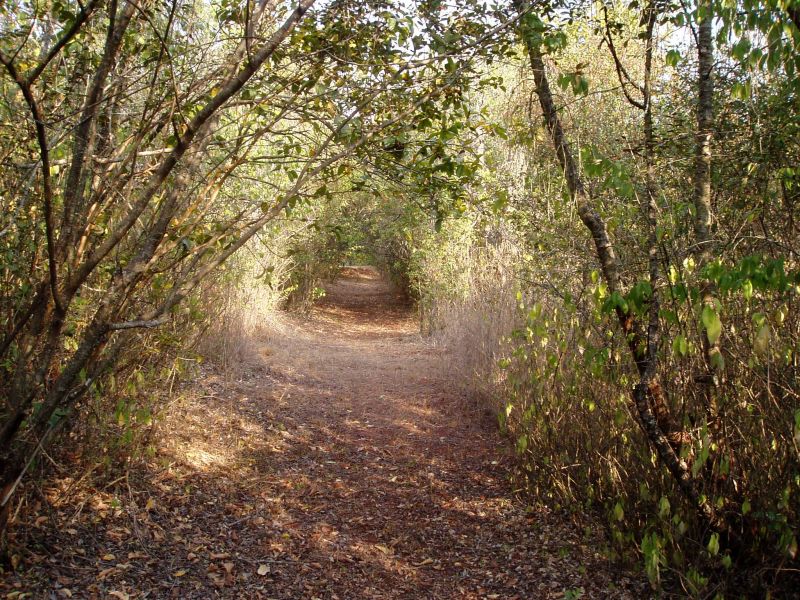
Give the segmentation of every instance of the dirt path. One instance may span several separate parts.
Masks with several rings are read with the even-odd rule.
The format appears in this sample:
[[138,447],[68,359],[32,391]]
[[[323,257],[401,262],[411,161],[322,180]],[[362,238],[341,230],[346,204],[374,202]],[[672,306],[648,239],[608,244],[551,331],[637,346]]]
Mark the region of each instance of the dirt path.
[[492,420],[465,413],[442,364],[442,352],[418,335],[413,313],[371,269],[352,269],[332,285],[310,319],[292,319],[282,331],[260,341],[235,383],[211,375],[197,383],[202,392],[175,408],[169,418],[172,435],[150,467],[125,493],[99,490],[78,514],[45,535],[40,549],[23,558],[28,571],[7,585],[32,590],[34,597],[141,598],[318,598],[322,599],[437,598],[553,598],[642,597],[639,585],[613,573],[597,552],[593,541],[545,510],[530,511],[510,495],[503,449]]

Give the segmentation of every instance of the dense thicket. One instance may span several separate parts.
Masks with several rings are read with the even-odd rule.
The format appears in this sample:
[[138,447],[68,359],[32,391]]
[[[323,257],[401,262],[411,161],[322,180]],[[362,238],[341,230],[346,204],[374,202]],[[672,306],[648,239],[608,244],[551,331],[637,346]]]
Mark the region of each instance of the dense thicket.
[[137,402],[137,391],[174,376],[162,357],[203,342],[210,353],[230,350],[197,340],[209,325],[218,341],[237,307],[279,302],[304,307],[320,294],[318,283],[347,261],[373,261],[390,272],[418,303],[422,330],[452,343],[455,372],[481,401],[492,403],[519,453],[523,488],[554,504],[600,510],[608,524],[613,552],[642,561],[655,586],[667,571],[692,594],[709,595],[746,566],[762,586],[796,570],[800,473],[798,197],[799,8],[793,1],[608,2],[327,2],[149,2],[99,1],[82,4],[59,1],[3,4],[0,49],[0,241],[3,285],[0,295],[2,528],[14,505],[14,493],[42,447],[68,428],[124,422],[129,439],[150,420],[154,407]]

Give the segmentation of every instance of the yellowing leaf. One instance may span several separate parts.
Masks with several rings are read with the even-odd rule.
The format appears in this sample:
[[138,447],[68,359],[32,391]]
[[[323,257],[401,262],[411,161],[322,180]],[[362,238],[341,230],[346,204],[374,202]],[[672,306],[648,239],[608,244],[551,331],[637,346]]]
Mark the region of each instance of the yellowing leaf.
[[174,574],[175,577],[182,577],[186,575],[187,571],[183,569],[177,570]]
[[258,567],[257,572],[258,575],[263,576],[267,575],[270,571],[270,568],[266,565],[263,564]]
[[719,551],[719,536],[717,533],[713,533],[711,536],[707,546],[708,552],[713,556],[717,555]]
[[706,331],[707,336],[710,344],[713,345],[719,340],[722,330],[722,325],[719,316],[712,306],[705,305],[702,310],[701,319]]
[[770,345],[770,328],[768,323],[764,323],[757,329],[754,340],[753,347],[756,354],[763,357],[768,354]]

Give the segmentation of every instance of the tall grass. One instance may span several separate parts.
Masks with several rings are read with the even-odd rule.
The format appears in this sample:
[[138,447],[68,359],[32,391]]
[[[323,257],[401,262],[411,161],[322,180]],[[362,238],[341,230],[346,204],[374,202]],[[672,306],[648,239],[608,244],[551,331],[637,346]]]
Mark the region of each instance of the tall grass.
[[520,322],[518,307],[519,282],[517,268],[519,257],[518,247],[507,239],[497,245],[473,245],[468,252],[469,266],[467,288],[462,294],[445,302],[431,302],[437,304],[436,319],[436,337],[448,350],[448,370],[455,372],[465,395],[477,404],[487,404],[496,408],[498,385],[499,385],[497,364],[504,354],[508,338]]
[[[196,350],[203,358],[216,366],[228,377],[238,377],[254,352],[259,339],[279,324],[278,312],[286,302],[290,292],[287,284],[292,266],[292,260],[274,258],[267,264],[246,254],[222,279],[207,287],[201,292],[201,301],[207,312],[206,326],[199,337]],[[265,273],[270,273],[269,280],[265,278]]]

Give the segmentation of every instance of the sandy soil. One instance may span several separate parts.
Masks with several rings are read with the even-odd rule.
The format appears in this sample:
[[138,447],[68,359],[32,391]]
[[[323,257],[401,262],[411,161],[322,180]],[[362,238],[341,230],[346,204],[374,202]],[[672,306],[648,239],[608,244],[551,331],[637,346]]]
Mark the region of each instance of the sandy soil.
[[0,591],[13,597],[148,598],[321,598],[329,599],[430,598],[641,598],[645,593],[640,583],[618,573],[600,556],[597,538],[542,508],[532,509],[514,497],[508,481],[509,458],[492,418],[468,410],[448,374],[444,352],[419,335],[412,309],[370,268],[350,268],[327,287],[327,295],[309,318],[289,317],[280,329],[256,341],[250,356],[237,368],[242,377],[231,381],[223,374],[207,373],[169,414],[164,430],[171,432],[149,465],[133,472],[127,486],[96,490],[76,511],[56,506],[52,517],[31,525],[18,572],[4,578]]

